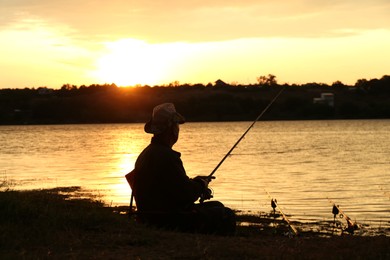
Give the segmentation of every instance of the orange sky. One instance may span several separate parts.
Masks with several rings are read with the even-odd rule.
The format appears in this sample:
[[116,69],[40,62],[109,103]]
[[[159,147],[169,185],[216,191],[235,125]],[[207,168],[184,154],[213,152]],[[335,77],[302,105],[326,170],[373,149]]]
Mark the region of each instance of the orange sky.
[[46,86],[57,89],[66,83],[80,85],[115,83],[122,86],[140,84],[167,84],[174,81],[182,83],[208,83],[220,79],[229,83],[254,84],[259,75],[275,74],[279,83],[301,83],[314,82],[330,84],[338,79],[346,84],[353,84],[360,78],[377,78],[390,73],[390,2],[386,0],[308,1],[276,0],[272,1],[258,0],[189,0],[185,1],[171,0],[145,0],[139,1],[117,0],[110,1],[94,0],[87,1],[1,0],[0,19],[0,88],[17,88]]

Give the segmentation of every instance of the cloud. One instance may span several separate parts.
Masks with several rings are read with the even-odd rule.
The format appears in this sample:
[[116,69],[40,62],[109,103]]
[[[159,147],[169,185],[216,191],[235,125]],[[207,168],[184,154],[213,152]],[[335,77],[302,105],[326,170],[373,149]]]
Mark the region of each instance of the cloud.
[[67,32],[69,36],[79,40],[96,41],[101,41],[124,38],[132,38],[141,39],[151,42],[163,42],[184,41],[191,42],[228,40],[242,38],[273,37],[281,38],[286,37],[318,37],[341,36],[348,33],[374,29],[390,29],[390,4],[385,0],[376,0],[370,1],[356,0],[342,1],[276,0],[272,1],[260,0],[142,0],[135,1],[121,0],[106,1],[102,0],[82,1],[77,0],[57,1],[37,0],[33,1],[21,0],[3,0],[2,9],[0,13],[0,28],[25,19],[40,19],[48,24],[70,28]]

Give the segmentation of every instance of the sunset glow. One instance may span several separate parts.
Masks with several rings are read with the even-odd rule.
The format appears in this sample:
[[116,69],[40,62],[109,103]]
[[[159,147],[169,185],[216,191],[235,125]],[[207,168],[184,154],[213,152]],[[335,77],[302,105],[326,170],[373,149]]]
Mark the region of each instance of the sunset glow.
[[[389,73],[390,63],[390,4],[385,1],[338,1],[330,3],[321,1],[305,1],[293,2],[282,0],[272,2],[262,1],[164,1],[140,1],[131,3],[121,0],[112,3],[96,0],[81,4],[73,0],[66,2],[29,1],[24,0],[2,4],[0,24],[0,48],[2,76],[0,80],[0,88],[17,88],[47,86],[57,88],[66,83],[80,85],[114,83],[120,86],[168,84],[175,81],[182,83],[209,83],[219,79],[232,83],[253,84],[259,75],[276,74],[279,83],[300,83],[317,82],[330,84],[338,80],[351,85],[359,79],[379,78]],[[90,9],[92,3],[96,8]]]
[[165,75],[173,74],[171,73],[170,68],[179,58],[180,48],[180,44],[149,44],[139,40],[125,39],[114,42],[106,43],[107,50],[107,54],[102,55],[97,61],[97,70],[92,73],[99,82],[114,82],[119,85],[124,86],[140,84],[155,85],[164,80]]

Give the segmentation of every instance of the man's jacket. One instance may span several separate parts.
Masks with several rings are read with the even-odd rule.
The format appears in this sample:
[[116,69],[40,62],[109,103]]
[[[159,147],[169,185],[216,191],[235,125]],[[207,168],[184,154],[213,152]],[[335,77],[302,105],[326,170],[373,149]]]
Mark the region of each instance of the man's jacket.
[[138,158],[135,164],[135,169],[126,177],[130,183],[137,206],[138,212],[178,212],[189,209],[199,197],[203,190],[204,186],[196,180],[191,179],[187,176],[181,160],[181,154],[168,146],[160,143],[152,137],[151,144],[145,148]]

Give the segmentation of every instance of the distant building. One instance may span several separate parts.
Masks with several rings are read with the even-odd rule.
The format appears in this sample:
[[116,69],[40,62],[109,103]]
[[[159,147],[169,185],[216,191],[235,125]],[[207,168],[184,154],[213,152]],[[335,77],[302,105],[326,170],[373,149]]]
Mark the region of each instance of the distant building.
[[219,87],[223,86],[222,87],[226,86],[230,86],[229,85],[220,79],[216,80],[218,81],[215,81],[215,86],[221,86]]
[[38,94],[41,95],[49,95],[53,93],[53,89],[50,89],[46,87],[39,87],[38,90]]
[[329,106],[334,107],[334,94],[332,93],[321,93],[321,97],[319,98],[314,98],[313,101],[314,104],[325,104]]

